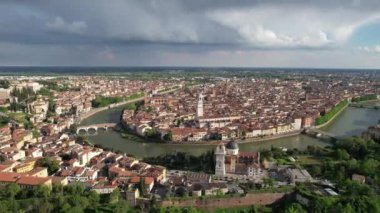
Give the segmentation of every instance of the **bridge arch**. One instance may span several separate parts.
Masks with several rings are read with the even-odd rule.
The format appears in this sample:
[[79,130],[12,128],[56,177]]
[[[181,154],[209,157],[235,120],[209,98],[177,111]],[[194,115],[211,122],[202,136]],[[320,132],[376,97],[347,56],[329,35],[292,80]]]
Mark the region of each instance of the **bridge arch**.
[[97,124],[86,126],[79,126],[77,129],[77,134],[83,135],[84,134],[94,135],[98,133],[100,131],[106,131],[110,128],[116,127],[117,123],[103,123],[101,124]]

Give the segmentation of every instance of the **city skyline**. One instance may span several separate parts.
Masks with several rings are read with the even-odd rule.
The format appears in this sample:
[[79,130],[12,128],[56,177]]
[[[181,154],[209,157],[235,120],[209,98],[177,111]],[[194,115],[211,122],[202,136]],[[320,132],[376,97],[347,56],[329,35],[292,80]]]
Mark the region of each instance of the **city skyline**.
[[380,37],[380,3],[371,0],[337,1],[264,1],[137,1],[81,1],[49,2],[41,0],[30,2],[5,0],[0,2],[0,66],[181,66],[264,67],[354,68],[380,68]]

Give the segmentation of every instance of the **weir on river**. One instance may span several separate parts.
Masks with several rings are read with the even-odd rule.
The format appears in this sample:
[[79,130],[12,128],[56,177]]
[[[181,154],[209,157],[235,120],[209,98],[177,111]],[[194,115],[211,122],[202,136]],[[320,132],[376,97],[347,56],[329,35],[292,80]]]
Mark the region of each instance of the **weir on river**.
[[334,142],[338,140],[338,137],[334,134],[329,132],[323,131],[319,129],[313,128],[307,128],[309,129],[305,129],[303,133],[314,137],[317,138],[319,138],[327,140],[331,142]]

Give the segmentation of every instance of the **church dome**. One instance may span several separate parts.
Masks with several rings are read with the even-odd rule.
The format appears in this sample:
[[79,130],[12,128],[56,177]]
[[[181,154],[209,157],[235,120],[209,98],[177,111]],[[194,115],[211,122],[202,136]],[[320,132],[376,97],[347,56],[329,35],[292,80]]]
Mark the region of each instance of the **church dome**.
[[236,141],[231,141],[226,144],[226,148],[231,150],[235,150],[239,149],[238,145]]

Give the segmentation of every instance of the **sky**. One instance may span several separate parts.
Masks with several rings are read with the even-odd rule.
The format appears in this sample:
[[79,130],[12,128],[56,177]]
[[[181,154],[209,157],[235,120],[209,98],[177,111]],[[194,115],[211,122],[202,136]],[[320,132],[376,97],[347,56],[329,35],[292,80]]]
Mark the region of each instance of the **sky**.
[[294,67],[317,68],[380,68],[380,0],[374,0],[63,0],[0,0],[0,66],[212,66],[235,67]]

